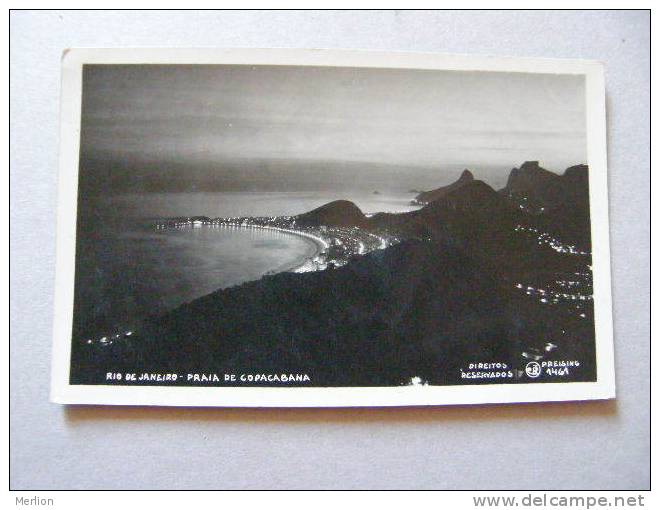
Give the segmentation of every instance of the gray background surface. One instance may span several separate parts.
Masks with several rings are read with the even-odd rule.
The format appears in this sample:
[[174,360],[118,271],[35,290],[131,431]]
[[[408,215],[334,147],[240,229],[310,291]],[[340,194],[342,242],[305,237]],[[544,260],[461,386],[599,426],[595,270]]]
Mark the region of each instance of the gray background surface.
[[[172,489],[223,488],[580,488],[641,489],[650,487],[649,457],[650,295],[649,14],[645,12],[561,12],[292,12],[134,13],[14,12],[11,16],[10,283],[11,487],[15,489],[150,488]],[[606,402],[401,409],[323,410],[257,410],[134,408],[68,408],[48,402],[54,274],[60,54],[66,47],[122,47],[127,46],[296,47],[369,49],[598,59],[607,65],[609,170],[614,316],[618,400]]]

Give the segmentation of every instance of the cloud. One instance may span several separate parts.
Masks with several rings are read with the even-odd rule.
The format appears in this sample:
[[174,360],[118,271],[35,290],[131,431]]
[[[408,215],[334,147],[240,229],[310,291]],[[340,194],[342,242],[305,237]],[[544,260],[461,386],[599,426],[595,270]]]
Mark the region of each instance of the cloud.
[[134,66],[85,66],[82,127],[83,155],[87,159],[98,157],[140,161],[149,160],[189,162],[206,161],[221,167],[224,162],[247,160],[347,161],[418,168],[442,167],[447,165],[509,167],[519,164],[523,159],[537,159],[554,169],[586,161],[585,90],[582,76],[414,70],[259,66]]

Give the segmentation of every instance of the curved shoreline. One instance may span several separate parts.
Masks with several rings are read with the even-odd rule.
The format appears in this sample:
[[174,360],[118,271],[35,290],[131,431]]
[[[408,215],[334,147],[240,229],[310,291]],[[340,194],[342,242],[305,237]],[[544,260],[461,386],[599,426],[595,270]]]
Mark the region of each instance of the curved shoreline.
[[238,228],[246,230],[260,230],[273,231],[288,234],[292,236],[299,237],[315,247],[314,253],[306,256],[300,262],[300,259],[291,265],[290,264],[282,265],[274,269],[268,271],[263,275],[272,274],[276,274],[282,272],[295,272],[310,263],[327,249],[330,247],[329,243],[321,237],[310,233],[297,230],[267,225],[244,224],[238,223],[230,223],[218,224],[209,223],[199,225],[191,224],[190,228],[198,228],[202,226],[218,228]]
[[231,225],[236,226],[241,228],[252,229],[271,230],[286,233],[297,236],[305,238],[313,241],[316,245],[318,249],[319,253],[323,251],[329,247],[329,243],[321,237],[305,232],[291,229],[287,229],[279,227],[256,225]]
[[312,253],[301,257],[295,262],[291,264],[284,264],[277,268],[268,271],[265,275],[277,274],[283,272],[295,272],[304,267],[322,253],[321,245],[317,242],[311,239],[301,236],[294,236],[297,237],[303,237],[304,243],[305,241],[307,245],[312,247]]
[[[287,272],[294,272],[312,261],[326,250],[330,245],[322,238],[309,233],[271,226],[230,224],[217,225],[212,224],[196,225],[190,224],[185,227],[192,229],[203,226],[210,228],[236,229],[247,230],[269,230],[287,234],[293,237],[302,238],[306,245],[311,248],[310,253],[297,257],[295,261],[288,263],[281,264],[273,269],[269,269],[256,278],[227,285],[218,286],[206,293],[185,299],[178,299],[176,304],[168,306],[159,311],[157,315],[163,315],[187,303],[220,290],[224,290],[258,280],[264,276]],[[146,317],[137,317],[126,321],[121,328],[105,328],[97,335],[80,335],[79,339],[86,345],[97,345],[103,347],[111,345],[120,339],[124,340],[130,337],[141,328]]]
[[301,262],[297,262],[293,265],[281,266],[268,272],[264,274],[275,274],[281,272],[295,272],[304,267],[325,251],[329,247],[329,243],[321,237],[306,232],[290,229],[265,225],[255,225],[229,224],[228,226],[246,229],[268,230],[275,231],[302,238],[310,244],[314,245],[316,249],[313,254],[305,257]]

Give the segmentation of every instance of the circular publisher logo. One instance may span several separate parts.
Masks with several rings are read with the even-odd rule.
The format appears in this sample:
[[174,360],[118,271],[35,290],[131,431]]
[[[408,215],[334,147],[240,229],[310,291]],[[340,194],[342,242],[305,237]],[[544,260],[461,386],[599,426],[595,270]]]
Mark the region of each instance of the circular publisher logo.
[[531,378],[537,378],[541,373],[541,367],[539,363],[532,361],[527,364],[525,370],[526,375]]

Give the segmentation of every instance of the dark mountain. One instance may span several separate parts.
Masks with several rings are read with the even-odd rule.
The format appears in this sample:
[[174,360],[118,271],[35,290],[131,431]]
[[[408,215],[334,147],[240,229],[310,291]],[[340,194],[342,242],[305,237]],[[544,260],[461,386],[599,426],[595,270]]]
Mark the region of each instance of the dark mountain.
[[543,206],[560,192],[560,176],[541,167],[538,161],[527,161],[522,164],[520,168],[512,168],[506,185],[502,192],[506,194],[518,194],[540,202]]
[[565,271],[574,271],[576,262],[572,256],[558,253],[518,233],[515,228],[521,224],[542,229],[548,226],[539,224],[539,217],[526,214],[507,198],[480,180],[472,180],[449,192],[442,198],[438,199],[419,210],[404,214],[380,213],[368,219],[369,228],[398,232],[400,236],[434,240],[455,246],[479,261],[482,266],[504,277],[514,279],[530,271],[535,272],[544,267]]
[[405,235],[432,237],[436,239],[443,237],[464,238],[474,237],[476,229],[492,230],[498,228],[511,232],[522,214],[506,199],[481,180],[470,179],[455,187],[446,191],[443,195],[419,210],[403,214],[379,213],[369,219],[368,224],[371,228],[378,228],[398,231]]
[[584,186],[588,186],[588,165],[583,164],[572,166],[566,169],[564,173],[564,179],[573,182],[573,184]]
[[466,215],[473,220],[484,221],[493,215],[497,217],[502,216],[512,219],[517,219],[519,213],[492,188],[483,181],[470,178],[461,185],[447,191],[440,197],[435,200],[426,207],[418,211],[418,215],[430,221],[435,211],[450,210],[455,212],[456,216]]
[[[588,239],[588,169],[582,165],[570,168],[560,177],[529,161],[513,172],[505,189],[498,192],[470,175],[448,187],[423,209],[401,214],[380,213],[368,218],[350,201],[335,201],[296,217],[297,226],[354,226],[373,232],[383,231],[401,238],[403,242],[350,260],[344,267],[309,273],[280,273],[204,296],[158,317],[152,317],[126,342],[113,344],[101,350],[74,343],[72,378],[73,383],[98,383],[98,366],[118,371],[196,373],[309,373],[312,386],[372,386],[406,384],[414,376],[433,384],[464,384],[461,374],[471,362],[502,362],[514,371],[523,369],[530,358],[521,354],[528,351],[548,359],[577,359],[581,367],[562,380],[585,381],[596,378],[592,301],[558,300],[550,304],[536,289],[548,289],[567,278],[585,285],[583,293],[589,295],[587,269],[591,257],[554,250],[536,236],[549,230]],[[543,204],[543,212],[529,212],[516,200],[526,197]],[[472,383],[515,382],[516,378],[504,380],[479,380]],[[546,344],[558,346],[556,351],[544,351]],[[520,226],[537,230],[519,231]]]
[[515,226],[521,222],[521,214],[510,203],[484,182],[479,180],[472,180],[449,192],[442,198],[436,200],[416,213],[416,221],[426,228],[429,236],[434,239],[443,239],[461,248],[461,249],[500,271],[504,270],[515,261],[520,261],[520,256],[511,258],[510,253],[524,249],[524,244],[516,233]]
[[[243,373],[308,373],[314,386],[395,385],[405,383],[415,376],[436,384],[462,384],[461,371],[470,362],[497,360],[515,368],[521,364],[520,351],[528,345],[529,338],[555,338],[559,326],[538,302],[529,302],[486,270],[472,257],[451,244],[416,241],[407,241],[386,250],[375,251],[338,269],[302,274],[282,273],[236,287],[217,291],[149,322],[128,345],[112,345],[101,353],[102,359],[78,356],[78,382],[93,380],[95,366],[112,366],[114,370],[186,373],[190,372]],[[579,337],[586,332],[576,328],[574,350],[584,350],[585,343]],[[579,377],[593,377],[586,368]]]
[[529,208],[531,212],[542,212],[541,208],[546,209],[554,207],[567,202],[588,202],[588,167],[584,165],[578,165],[567,168],[563,175],[556,174],[540,167],[538,161],[527,161],[519,168],[512,169],[505,187],[499,192],[512,199],[525,208]]
[[538,216],[537,221],[540,228],[569,242],[574,243],[585,249],[590,250],[590,224],[588,170],[588,165],[578,165],[567,168],[563,175],[556,174],[541,167],[537,161],[524,162],[521,167],[512,169],[506,187],[499,191],[515,204],[518,208],[530,214]]
[[467,183],[475,179],[473,175],[467,168],[462,173],[458,180],[446,186],[438,188],[434,190],[419,193],[413,201],[413,203],[424,205],[439,199],[445,196],[452,191],[460,188]]
[[309,212],[300,215],[295,218],[297,225],[315,227],[323,225],[328,226],[365,226],[367,218],[357,206],[353,202],[345,200],[337,200],[324,205]]

